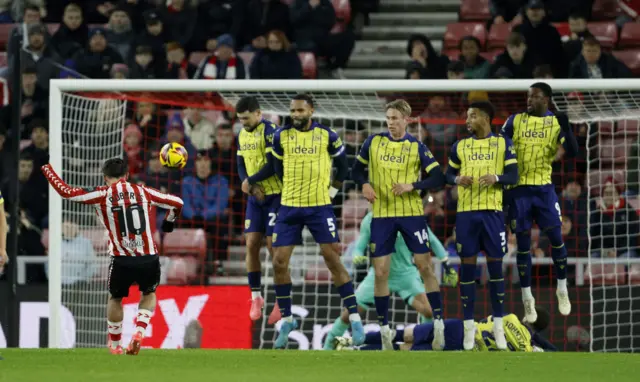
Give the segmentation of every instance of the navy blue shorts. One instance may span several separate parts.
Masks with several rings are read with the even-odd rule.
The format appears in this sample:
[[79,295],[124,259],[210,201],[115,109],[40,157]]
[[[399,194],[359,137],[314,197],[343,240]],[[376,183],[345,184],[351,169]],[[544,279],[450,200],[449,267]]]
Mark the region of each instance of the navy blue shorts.
[[[445,346],[443,350],[448,351],[454,351],[463,350],[463,343],[464,331],[463,320],[457,319],[444,319],[445,331]],[[419,351],[432,350],[433,332],[433,323],[418,324],[414,328],[413,337],[414,337],[411,351]]]
[[278,212],[280,206],[281,196],[280,194],[273,194],[265,197],[264,201],[260,202],[251,195],[248,200],[245,217],[245,233],[257,232],[265,234],[267,236],[272,236],[275,225]]
[[273,233],[272,242],[273,247],[278,247],[296,245],[302,245],[302,231],[305,226],[309,229],[315,241],[319,244],[335,243],[340,241],[337,229],[337,224],[332,204],[327,206],[305,207],[297,207],[281,206],[278,212],[275,228]]
[[395,246],[397,234],[401,234],[409,250],[415,254],[424,254],[430,252],[427,220],[425,216],[413,216],[409,217],[395,217],[373,218],[371,225],[371,241],[372,245],[371,252],[371,257],[379,257],[388,255],[395,252]]
[[507,240],[504,221],[504,214],[500,211],[472,211],[457,213],[455,227],[457,247],[457,252],[461,258],[476,256],[481,251],[485,251],[486,257],[498,258],[502,258],[506,253]]
[[508,219],[512,232],[526,232],[531,230],[534,220],[542,230],[555,227],[561,226],[561,210],[553,184],[541,186],[520,186],[510,190],[507,192],[508,214]]

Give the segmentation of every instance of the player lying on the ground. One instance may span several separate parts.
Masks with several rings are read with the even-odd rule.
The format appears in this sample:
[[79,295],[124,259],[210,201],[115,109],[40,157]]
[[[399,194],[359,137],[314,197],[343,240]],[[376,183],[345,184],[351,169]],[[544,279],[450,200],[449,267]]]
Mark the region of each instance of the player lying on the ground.
[[557,279],[557,289],[558,309],[562,315],[569,315],[571,308],[567,286],[567,252],[562,238],[561,227],[561,210],[552,180],[552,167],[559,145],[564,145],[565,157],[575,157],[578,152],[578,146],[567,117],[563,114],[555,115],[549,111],[552,95],[552,89],[548,84],[541,82],[532,85],[528,90],[527,111],[510,116],[502,128],[501,134],[513,140],[518,159],[519,177],[518,183],[504,195],[508,206],[508,219],[517,239],[517,263],[519,270],[522,299],[525,309],[525,314],[529,321],[535,321],[535,300],[531,291],[531,239],[530,232],[534,221],[548,237],[552,247],[551,252]]
[[[556,351],[556,347],[543,337],[540,333],[548,326],[550,317],[548,311],[540,306],[536,306],[538,317],[537,321],[531,324],[526,322],[526,318],[520,321],[515,314],[510,314],[503,317],[503,324],[509,351],[529,352]],[[403,329],[394,330],[394,350],[427,351],[432,351],[433,323],[424,323]],[[478,351],[498,351],[493,334],[493,318],[490,316],[475,324],[477,328],[473,350]],[[446,319],[445,324],[445,332],[446,342],[445,351],[458,351],[463,350],[464,324],[461,319]],[[352,347],[350,338],[344,337],[337,337],[334,344],[338,350],[381,350],[382,346],[380,332],[367,332],[364,346]]]
[[[348,272],[340,260],[339,237],[332,202],[348,173],[344,145],[336,132],[312,119],[314,111],[314,100],[309,96],[302,93],[292,98],[290,105],[290,116],[293,123],[278,130],[274,135],[272,151],[276,172],[283,181],[282,199],[276,220],[273,236],[274,255],[273,260],[275,294],[282,316],[278,336],[274,344],[275,348],[285,348],[288,342],[289,333],[297,327],[297,322],[293,318],[291,310],[292,303],[291,296],[292,285],[289,264],[295,245],[302,245],[302,230],[307,227],[318,244],[326,265],[332,275],[332,279],[349,314],[354,341],[361,344],[364,339],[364,328],[358,313],[353,283]],[[332,167],[336,167],[336,173],[332,182]]]
[[[400,233],[398,233],[393,254],[391,254],[391,262],[389,274],[389,289],[391,293],[397,293],[406,303],[414,308],[421,315],[421,322],[430,321],[432,316],[431,310],[420,275],[412,261],[413,254],[409,250]],[[375,271],[371,266],[366,276],[358,286],[355,293],[359,311],[361,315],[374,306],[374,285]],[[456,271],[447,264],[448,257],[445,248],[429,228],[428,231],[432,250],[438,259],[442,261],[445,266],[445,272],[443,276],[443,284],[452,287],[457,286],[458,276]],[[371,238],[371,231],[370,227],[373,213],[369,212],[362,220],[360,228],[360,234],[355,244],[355,248],[353,252],[353,260],[354,264],[367,260],[365,253]],[[331,329],[327,334],[324,344],[324,350],[333,350],[335,338],[343,335],[348,327],[348,311],[343,309],[341,316],[336,319]]]
[[69,186],[55,172],[49,163],[41,168],[48,181],[60,196],[70,201],[93,206],[100,221],[108,232],[109,240],[108,250],[111,260],[107,285],[110,296],[107,307],[107,315],[110,350],[112,354],[122,354],[121,338],[124,312],[121,299],[127,297],[132,284],[137,284],[142,295],[139,305],[136,323],[136,332],[126,350],[126,354],[135,355],[139,352],[145,332],[156,305],[156,289],[160,281],[161,272],[158,250],[154,241],[150,216],[154,216],[152,209],[157,206],[168,210],[162,225],[162,231],[167,232],[173,231],[175,221],[182,210],[183,202],[180,198],[166,194],[152,188],[128,182],[128,164],[118,157],[105,161],[102,170],[106,186],[91,188],[81,188]]
[[442,303],[439,283],[434,273],[429,242],[428,227],[421,196],[421,190],[438,189],[444,185],[444,177],[438,163],[425,145],[406,132],[412,108],[405,100],[395,100],[385,105],[385,113],[388,132],[370,135],[361,148],[352,170],[353,180],[362,187],[364,196],[373,206],[371,255],[372,263],[375,270],[374,300],[386,350],[392,348],[392,341],[388,320],[388,313],[390,292],[388,280],[392,254],[398,233],[402,235],[408,248],[412,251],[415,264],[421,276],[433,314],[435,331],[434,340],[434,349],[444,348],[444,324],[442,320]]
[[464,349],[469,350],[473,349],[476,327],[473,320],[476,289],[475,277],[476,273],[477,254],[481,251],[486,253],[488,273],[490,277],[489,286],[493,316],[495,318],[494,335],[498,349],[505,350],[507,347],[502,322],[505,289],[502,260],[506,252],[507,242],[502,203],[503,186],[517,183],[518,168],[514,149],[510,139],[492,134],[491,125],[494,114],[493,106],[488,102],[474,102],[468,107],[467,126],[472,136],[458,141],[452,146],[446,177],[449,184],[458,186],[458,198],[455,228],[457,250],[461,259],[460,276],[460,293],[463,306],[465,332],[464,337]]
[[[273,259],[272,236],[278,210],[280,206],[282,182],[276,175],[273,163],[272,148],[273,136],[278,126],[267,120],[263,119],[259,103],[255,97],[248,96],[240,99],[236,105],[236,113],[243,126],[238,136],[237,155],[238,172],[242,183],[242,190],[248,196],[245,219],[246,255],[246,265],[249,285],[252,292],[252,300],[250,312],[250,318],[255,321],[262,317],[264,302],[262,295],[260,252],[262,245],[263,237],[266,237],[266,243],[269,254]],[[268,319],[268,324],[273,324],[281,318],[277,302]]]

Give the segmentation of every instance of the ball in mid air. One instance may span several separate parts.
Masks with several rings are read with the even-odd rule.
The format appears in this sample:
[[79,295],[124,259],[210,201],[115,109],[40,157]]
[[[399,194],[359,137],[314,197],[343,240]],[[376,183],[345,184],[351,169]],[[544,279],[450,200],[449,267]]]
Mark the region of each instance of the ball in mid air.
[[168,143],[163,146],[160,152],[160,161],[163,166],[169,168],[180,169],[184,168],[187,162],[188,158],[188,153],[186,149],[181,145],[177,143]]

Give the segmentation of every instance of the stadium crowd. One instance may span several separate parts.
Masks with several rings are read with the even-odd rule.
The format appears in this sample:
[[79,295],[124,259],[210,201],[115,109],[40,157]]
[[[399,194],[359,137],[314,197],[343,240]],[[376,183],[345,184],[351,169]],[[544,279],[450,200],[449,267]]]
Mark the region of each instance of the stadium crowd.
[[[331,0],[189,0],[55,1],[34,0],[22,1],[0,0],[0,22],[14,25],[8,38],[8,63],[12,62],[12,49],[22,33],[22,67],[18,70],[10,65],[3,70],[0,122],[0,185],[8,212],[15,197],[9,190],[17,168],[20,185],[19,255],[46,255],[46,240],[39,240],[48,227],[48,185],[38,169],[48,161],[48,81],[53,78],[176,79],[289,79],[316,78],[317,70],[305,67],[305,53],[322,60],[320,77],[343,78],[355,40],[380,1],[351,1],[351,23],[338,18]],[[244,202],[236,167],[236,139],[240,126],[233,111],[212,94],[184,102],[181,108],[147,94],[130,104],[122,137],[132,179],[182,197],[186,203],[181,222],[184,228],[203,228],[208,234],[205,274],[224,275],[229,246],[242,244]],[[555,78],[629,78],[633,74],[587,27],[592,8],[592,1],[491,0],[491,25],[513,24],[502,51],[496,56],[482,52],[485,44],[472,34],[460,36],[458,45],[439,54],[426,35],[408,35],[406,79]],[[573,125],[581,148],[578,158],[564,161],[561,149],[556,159],[554,181],[563,213],[563,234],[570,257],[585,257],[589,227],[594,240],[592,254],[605,257],[637,256],[639,228],[638,182],[640,148],[637,119],[624,124],[607,122]],[[411,133],[421,138],[445,167],[449,149],[454,142],[467,134],[464,122],[466,105],[475,100],[490,100],[499,107],[498,119],[524,108],[524,96],[515,104],[498,93],[472,92],[465,94],[430,94],[427,100],[408,98],[420,121],[412,126]],[[433,231],[442,239],[451,255],[455,255],[455,220],[457,192],[455,187],[424,195],[424,205]],[[345,250],[354,238],[368,204],[352,184],[338,198],[335,204],[342,222]],[[22,83],[21,157],[10,156],[11,128],[9,83],[18,77]],[[369,128],[363,121],[339,121],[334,127],[341,131],[351,166]],[[160,165],[157,153],[165,142],[179,142],[187,148],[190,160],[183,172],[170,171]],[[65,248],[77,248],[73,240],[89,243],[69,216],[65,218]],[[625,1],[624,12],[617,17],[618,26],[638,21],[632,1]],[[549,257],[549,244],[533,231],[535,257]],[[29,266],[27,282],[46,282],[46,268]],[[78,266],[65,283],[93,277],[93,270]],[[569,22],[565,39],[551,22]],[[87,170],[81,160],[64,164],[79,171]],[[593,174],[591,196],[603,196],[588,201],[587,179]],[[69,259],[81,259],[79,250],[64,250]],[[514,236],[509,236],[509,256],[515,252]],[[624,139],[623,152],[614,149],[620,136]],[[89,142],[75,141],[65,143],[85,146]],[[588,217],[587,203],[594,204]],[[286,120],[271,116],[279,124]]]

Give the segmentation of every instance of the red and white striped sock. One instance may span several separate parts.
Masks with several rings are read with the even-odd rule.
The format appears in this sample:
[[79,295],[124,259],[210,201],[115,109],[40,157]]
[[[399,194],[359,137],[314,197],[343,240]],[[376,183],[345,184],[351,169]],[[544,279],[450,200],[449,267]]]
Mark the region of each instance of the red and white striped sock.
[[118,322],[114,322],[108,321],[108,332],[110,343],[111,348],[114,349],[121,345],[122,327],[122,321]]
[[145,331],[148,325],[153,314],[153,312],[145,309],[139,309],[137,316],[136,325],[136,332],[140,332],[144,338]]

